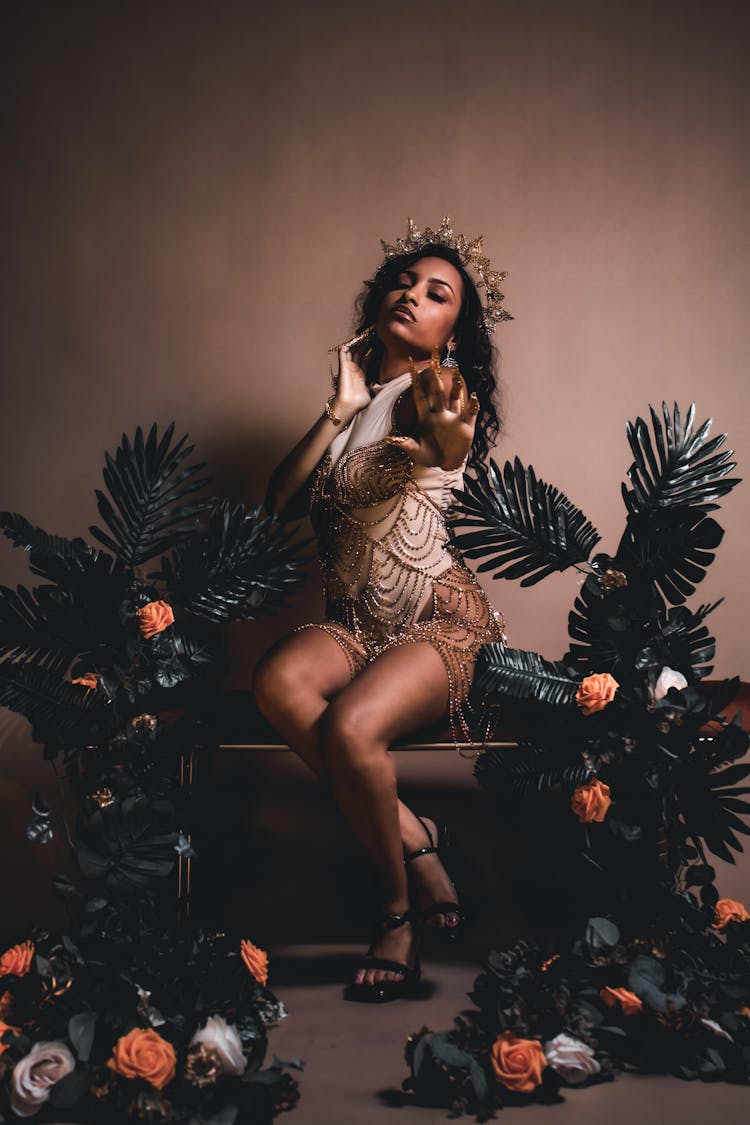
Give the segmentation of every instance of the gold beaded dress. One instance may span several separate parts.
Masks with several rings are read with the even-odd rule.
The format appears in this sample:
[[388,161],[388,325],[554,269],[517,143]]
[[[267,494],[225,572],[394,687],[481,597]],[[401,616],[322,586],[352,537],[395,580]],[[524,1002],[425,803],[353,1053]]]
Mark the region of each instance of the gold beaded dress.
[[323,629],[341,645],[354,677],[373,658],[397,645],[426,642],[434,647],[445,664],[449,685],[449,714],[454,741],[472,741],[471,713],[467,702],[477,654],[483,643],[506,642],[503,616],[494,611],[473,574],[466,567],[444,521],[453,488],[460,487],[466,462],[455,471],[414,465],[406,452],[383,439],[398,431],[393,417],[398,399],[412,387],[409,371],[384,384],[371,387],[372,401],[332,443],[317,470],[312,486],[310,512],[322,567],[327,621],[300,627]]

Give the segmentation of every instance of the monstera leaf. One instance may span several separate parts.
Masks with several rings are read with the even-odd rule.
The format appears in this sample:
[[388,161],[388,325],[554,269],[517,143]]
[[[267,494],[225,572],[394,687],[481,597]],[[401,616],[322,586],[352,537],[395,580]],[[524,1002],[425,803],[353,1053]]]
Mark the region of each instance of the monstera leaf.
[[150,576],[167,582],[171,600],[198,615],[217,622],[252,620],[284,604],[288,592],[300,582],[301,549],[307,542],[293,542],[296,532],[288,530],[273,517],[262,516],[260,507],[246,511],[242,504],[233,507],[225,500],[213,510],[208,528],[196,530],[188,540],[175,546],[172,563],[167,556],[161,559],[161,570]]
[[535,792],[541,792],[559,784],[573,787],[584,784],[590,780],[595,771],[581,761],[577,754],[578,761],[566,763],[560,761],[560,754],[528,744],[522,744],[517,747],[507,748],[493,748],[485,751],[477,758],[474,774],[480,786],[502,797],[526,797]]
[[492,703],[507,698],[523,701],[532,701],[554,705],[568,705],[574,702],[579,683],[578,679],[572,679],[570,670],[563,664],[546,661],[537,653],[509,648],[497,642],[482,646],[477,662],[473,687],[474,692]]
[[129,567],[135,567],[185,539],[193,528],[180,526],[214,504],[211,497],[184,503],[185,498],[209,484],[210,478],[194,478],[205,463],[180,468],[195,446],[185,446],[187,435],[183,436],[174,447],[170,447],[175,423],[170,423],[161,439],[157,443],[157,425],[153,425],[145,442],[141,428],[137,428],[133,443],[124,435],[114,458],[105,452],[106,465],[103,474],[111,499],[100,490],[96,490],[99,512],[109,529],[110,535],[93,525],[90,530],[97,540],[111,550]]
[[478,529],[457,534],[455,539],[465,555],[471,558],[490,557],[477,568],[480,572],[495,570],[494,578],[514,579],[522,577],[521,586],[530,586],[555,571],[561,571],[577,563],[584,563],[600,539],[599,534],[565,495],[536,477],[532,467],[524,468],[517,457],[513,463],[506,462],[503,474],[492,460],[489,470],[478,468],[476,481],[465,477],[466,490],[454,492],[461,505],[450,521],[453,527],[466,527]]
[[626,531],[618,549],[618,558],[627,571],[635,570],[658,585],[667,601],[675,605],[684,603],[703,579],[707,569],[714,559],[714,551],[723,539],[724,531],[716,521],[691,508],[677,508],[631,515]]
[[644,644],[644,639],[656,633],[665,615],[664,603],[655,586],[651,582],[642,583],[632,574],[627,586],[603,593],[595,576],[590,576],[580,590],[568,619],[568,627],[571,643],[566,661],[575,665],[582,674],[593,671],[614,673],[623,669],[634,667]]
[[713,501],[725,495],[739,483],[739,479],[723,479],[737,464],[731,461],[733,451],[717,452],[726,440],[726,433],[706,441],[712,422],[710,418],[694,431],[695,404],[690,404],[684,424],[676,402],[671,417],[666,405],[662,403],[663,425],[653,407],[649,407],[656,448],[656,453],[646,424],[639,416],[634,424],[628,422],[626,430],[634,461],[628,472],[632,490],[623,485],[623,497],[629,513],[635,514],[679,507],[689,507],[696,511],[708,512],[719,507]]
[[739,787],[734,784],[750,775],[750,766],[733,765],[718,772],[708,772],[708,762],[699,750],[691,755],[686,767],[677,780],[676,791],[686,831],[689,835],[702,838],[712,853],[731,863],[735,862],[732,851],[742,852],[743,848],[735,833],[750,835],[750,828],[738,817],[737,812],[747,815],[750,805],[739,797],[750,791],[747,787]]
[[642,646],[635,657],[635,666],[642,671],[651,668],[658,670],[666,666],[681,672],[688,680],[699,679],[709,676],[714,668],[708,662],[712,660],[715,652],[715,641],[703,624],[704,619],[719,606],[724,599],[720,599],[716,603],[699,606],[695,613],[682,606],[669,609],[663,623],[658,630],[642,639]]

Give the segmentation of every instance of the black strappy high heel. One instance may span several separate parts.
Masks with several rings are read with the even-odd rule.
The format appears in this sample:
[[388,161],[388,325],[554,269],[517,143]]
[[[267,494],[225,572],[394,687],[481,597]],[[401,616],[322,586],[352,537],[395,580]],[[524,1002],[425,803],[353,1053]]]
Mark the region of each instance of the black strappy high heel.
[[379,969],[403,974],[403,979],[399,981],[380,981],[372,984],[351,982],[344,991],[344,999],[352,1001],[374,1003],[380,1003],[404,997],[412,991],[421,978],[421,966],[419,955],[416,956],[414,967],[386,958],[373,956],[373,950],[384,928],[395,929],[408,922],[417,925],[418,920],[413,911],[409,910],[402,914],[385,914],[375,921],[372,939],[367,954],[360,962],[360,967],[366,969]]
[[[441,901],[431,904],[418,914],[424,938],[429,934],[432,941],[441,944],[447,942],[455,942],[461,934],[466,923],[466,912],[458,901]],[[454,847],[447,825],[436,822],[437,842],[422,817],[417,817],[424,829],[430,842],[430,846],[415,850],[403,856],[405,865],[422,855],[437,854],[450,878],[452,879],[450,855]],[[458,922],[450,926],[447,922],[442,926],[428,925],[426,920],[438,914],[453,914],[458,916]]]

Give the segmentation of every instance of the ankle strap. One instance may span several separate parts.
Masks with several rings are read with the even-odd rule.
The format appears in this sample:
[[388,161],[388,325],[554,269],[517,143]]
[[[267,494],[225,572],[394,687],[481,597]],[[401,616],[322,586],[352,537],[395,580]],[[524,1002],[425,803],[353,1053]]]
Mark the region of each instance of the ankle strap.
[[439,850],[435,847],[426,847],[404,855],[404,864],[422,855],[435,853]]
[[438,852],[438,847],[430,829],[426,823],[418,814],[416,818],[423,827],[428,838],[431,846],[422,848],[411,852],[404,856],[404,862],[405,864],[414,859],[426,854],[434,854]]
[[410,909],[402,914],[387,913],[382,916],[379,921],[388,929],[393,929],[398,928],[408,922],[414,922],[416,917],[414,910]]

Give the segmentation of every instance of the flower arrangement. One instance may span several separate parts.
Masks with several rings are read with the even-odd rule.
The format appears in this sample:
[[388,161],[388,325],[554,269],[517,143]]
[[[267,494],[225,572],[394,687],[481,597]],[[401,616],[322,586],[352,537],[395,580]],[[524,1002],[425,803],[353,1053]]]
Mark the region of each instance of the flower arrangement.
[[[264,1069],[268,1027],[287,1014],[268,987],[268,957],[252,941],[188,926],[176,913],[175,866],[193,856],[188,790],[179,784],[179,762],[197,746],[210,745],[213,718],[228,660],[212,623],[254,619],[278,606],[300,578],[301,545],[275,519],[200,494],[210,480],[199,475],[203,465],[186,463],[194,447],[173,439],[173,422],[159,438],[156,424],[105,456],[104,490],[95,492],[104,526],[89,529],[100,547],[46,533],[15,513],[0,513],[0,530],[28,552],[31,571],[45,581],[33,589],[0,587],[0,704],[24,714],[60,780],[67,780],[80,802],[74,834],[60,814],[81,875],[77,882],[60,875],[54,885],[70,907],[70,927],[63,937],[39,928],[0,949],[0,1116],[76,1122],[263,1122],[295,1104],[298,1087],[285,1068],[303,1065],[276,1059]],[[27,835],[43,845],[56,831],[54,809],[37,793]],[[158,568],[144,573],[144,565],[158,557]]]
[[531,585],[556,570],[578,568],[584,581],[569,618],[570,650],[557,663],[525,651],[488,644],[480,654],[473,688],[490,730],[495,717],[521,718],[527,733],[517,748],[487,749],[476,758],[475,777],[503,803],[531,797],[564,800],[581,827],[581,853],[590,874],[581,929],[543,944],[520,940],[512,950],[491,952],[471,994],[478,1011],[448,1032],[419,1031],[407,1043],[408,1083],[416,1098],[488,1119],[499,1105],[559,1099],[561,1088],[610,1080],[624,1067],[702,1079],[747,1082],[750,1077],[750,917],[744,903],[720,898],[709,853],[732,863],[746,825],[749,765],[738,763],[749,747],[740,712],[724,716],[739,687],[739,677],[704,686],[716,646],[703,622],[719,602],[690,611],[684,604],[704,575],[724,532],[710,513],[733,487],[731,451],[719,452],[727,435],[709,439],[710,420],[694,428],[695,406],[684,417],[662,405],[662,417],[651,407],[652,436],[642,418],[626,427],[633,458],[625,487],[626,528],[615,553],[591,555],[601,537],[579,509],[517,460],[500,470],[495,463],[467,483],[452,521],[465,555],[487,559],[478,568]]

